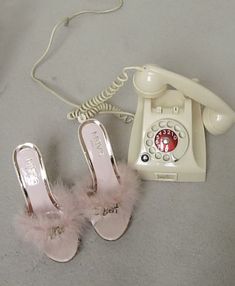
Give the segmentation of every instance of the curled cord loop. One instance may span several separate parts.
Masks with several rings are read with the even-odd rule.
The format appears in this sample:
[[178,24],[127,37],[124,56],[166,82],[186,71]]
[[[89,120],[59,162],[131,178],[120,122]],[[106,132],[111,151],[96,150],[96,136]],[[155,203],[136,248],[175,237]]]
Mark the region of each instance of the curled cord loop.
[[123,112],[120,108],[109,103],[102,103],[98,105],[92,108],[91,108],[84,112],[81,112],[80,109],[76,109],[73,111],[68,113],[67,118],[67,119],[71,120],[75,120],[76,119],[81,123],[88,119],[95,117],[95,115],[99,113],[104,114],[110,114],[110,113],[114,115],[120,119],[125,123],[130,123],[132,122],[134,118],[134,114],[126,112]]

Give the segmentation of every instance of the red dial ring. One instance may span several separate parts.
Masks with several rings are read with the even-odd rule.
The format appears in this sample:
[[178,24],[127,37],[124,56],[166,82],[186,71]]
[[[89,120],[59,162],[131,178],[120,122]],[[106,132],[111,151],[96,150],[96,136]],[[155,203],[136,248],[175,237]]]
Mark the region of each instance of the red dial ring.
[[176,147],[178,143],[178,137],[176,133],[172,130],[170,129],[162,129],[156,134],[155,139],[155,144],[158,150],[165,153],[173,151]]

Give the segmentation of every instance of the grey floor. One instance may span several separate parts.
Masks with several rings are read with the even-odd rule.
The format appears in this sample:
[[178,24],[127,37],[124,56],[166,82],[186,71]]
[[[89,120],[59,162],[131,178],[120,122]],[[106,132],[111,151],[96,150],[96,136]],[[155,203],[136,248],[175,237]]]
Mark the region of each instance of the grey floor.
[[[12,150],[20,143],[32,142],[38,145],[43,155],[50,181],[54,181],[60,176],[68,185],[88,172],[77,138],[77,122],[66,121],[66,114],[70,109],[32,81],[29,76],[32,65],[47,44],[49,32],[57,20],[79,9],[111,7],[116,1],[100,0],[83,1],[41,0],[0,0],[0,124],[1,128],[0,153],[1,186],[0,197],[0,286],[61,285],[109,285],[122,286],[127,285],[196,286],[235,286],[235,175],[234,128],[224,135],[215,137],[207,133],[207,181],[203,183],[169,183],[145,182],[142,186],[144,193],[129,230],[118,242],[107,242],[98,237],[92,229],[85,235],[80,253],[68,264],[58,264],[41,255],[18,240],[12,226],[12,220],[17,211],[22,210],[24,202],[11,161]],[[112,81],[124,66],[154,63],[189,77],[196,77],[235,109],[235,47],[235,25],[234,18],[235,2],[231,0],[218,1],[168,0],[128,0],[119,12],[103,16],[85,16],[75,21],[58,35],[48,61],[39,69],[40,75],[65,94],[69,98],[79,102],[95,95]],[[126,159],[131,127],[110,116],[99,116],[109,133],[117,159]],[[135,111],[137,101],[130,81],[112,101],[131,111]]]

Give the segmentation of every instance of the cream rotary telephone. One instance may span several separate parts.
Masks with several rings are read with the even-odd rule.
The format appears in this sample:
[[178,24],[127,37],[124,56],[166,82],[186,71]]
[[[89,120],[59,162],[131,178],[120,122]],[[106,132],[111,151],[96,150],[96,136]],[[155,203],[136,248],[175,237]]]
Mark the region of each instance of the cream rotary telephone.
[[222,134],[228,130],[235,121],[235,112],[221,99],[209,90],[199,84],[195,81],[153,65],[145,65],[142,71],[138,71],[134,74],[133,83],[138,96],[138,103],[130,139],[128,159],[130,165],[138,171],[143,180],[153,180],[191,182],[205,181],[206,173],[206,149],[204,127],[214,135]]
[[[52,46],[57,31],[66,26],[76,17],[86,14],[105,14],[116,11],[123,6],[124,0],[119,0],[118,6],[104,10],[89,10],[79,11],[59,21],[52,29],[47,47],[33,66],[31,72],[32,79],[48,91],[74,109],[66,115],[69,120],[77,120],[81,123],[99,113],[113,114],[126,123],[134,121],[130,139],[128,159],[130,165],[135,168],[143,179],[150,180],[179,181],[204,181],[206,174],[206,152],[204,126],[211,133],[215,135],[224,133],[235,121],[235,113],[229,106],[213,93],[196,82],[174,73],[153,65],[147,65],[143,67],[125,67],[120,75],[115,79],[111,85],[92,98],[83,103],[73,102],[69,100],[37,75],[37,69],[45,60]],[[136,115],[123,111],[109,101],[129,79],[128,74],[130,70],[135,70],[133,82],[138,95],[138,103]],[[200,106],[204,106],[203,112]]]

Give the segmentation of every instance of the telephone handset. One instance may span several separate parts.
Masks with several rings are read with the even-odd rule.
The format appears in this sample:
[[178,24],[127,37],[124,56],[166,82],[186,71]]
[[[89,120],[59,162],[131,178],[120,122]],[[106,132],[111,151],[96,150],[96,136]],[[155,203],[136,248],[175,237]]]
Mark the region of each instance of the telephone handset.
[[[235,121],[235,112],[221,99],[209,90],[199,84],[195,81],[153,65],[147,65],[134,74],[133,81],[134,87],[138,95],[138,102],[130,139],[128,159],[130,165],[135,168],[143,179],[150,180],[181,181],[205,181],[206,173],[206,149],[204,127],[211,133],[215,135],[221,134],[227,131]],[[203,112],[201,106],[204,106]]]

